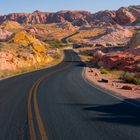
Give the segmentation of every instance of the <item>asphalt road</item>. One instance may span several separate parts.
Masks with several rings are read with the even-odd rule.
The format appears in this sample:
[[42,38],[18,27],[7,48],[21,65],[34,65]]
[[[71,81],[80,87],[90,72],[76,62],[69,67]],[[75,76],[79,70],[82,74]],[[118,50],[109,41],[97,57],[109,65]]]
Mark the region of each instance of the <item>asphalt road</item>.
[[81,74],[83,70],[84,65],[79,58],[74,52],[70,51],[66,51],[66,56],[63,62],[60,64],[51,68],[38,71],[7,79],[0,82],[0,140],[69,140],[140,140],[140,108],[134,106],[130,104],[128,104],[126,99],[120,100],[98,89],[91,86],[82,78]]

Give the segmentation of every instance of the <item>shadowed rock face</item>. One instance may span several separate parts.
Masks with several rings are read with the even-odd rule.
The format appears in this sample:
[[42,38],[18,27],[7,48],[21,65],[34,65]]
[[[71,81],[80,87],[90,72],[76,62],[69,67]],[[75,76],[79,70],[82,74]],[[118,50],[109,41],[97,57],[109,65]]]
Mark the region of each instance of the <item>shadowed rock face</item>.
[[[129,45],[128,43],[130,50],[139,49],[140,47],[140,31],[139,31],[135,33],[132,39],[131,38]],[[139,52],[140,54],[140,51]]]
[[130,24],[136,21],[137,20],[137,16],[135,16],[133,11],[130,10],[131,7],[127,8],[123,8],[123,7],[119,9],[116,13],[116,21],[123,25],[126,24]]
[[132,38],[130,41],[129,45],[128,43],[129,48],[122,52],[113,53],[109,53],[105,54],[101,57],[99,53],[96,53],[96,58],[98,62],[99,65],[110,69],[116,69],[128,71],[136,72],[140,73],[140,32],[137,32]]
[[7,15],[1,16],[0,17],[0,23],[2,23],[7,20],[17,21],[17,22],[21,24],[25,23],[32,24],[37,24],[54,23],[58,23],[67,21],[72,23],[73,25],[82,26],[80,25],[91,24],[89,25],[95,24],[99,22],[105,22],[109,24],[118,24],[123,25],[134,24],[138,24],[140,19],[140,6],[130,6],[126,8],[123,7],[119,9],[116,11],[104,11],[98,12],[94,14],[91,13],[86,11],[60,11],[55,13],[51,13],[45,12],[36,11],[32,13],[12,13]]

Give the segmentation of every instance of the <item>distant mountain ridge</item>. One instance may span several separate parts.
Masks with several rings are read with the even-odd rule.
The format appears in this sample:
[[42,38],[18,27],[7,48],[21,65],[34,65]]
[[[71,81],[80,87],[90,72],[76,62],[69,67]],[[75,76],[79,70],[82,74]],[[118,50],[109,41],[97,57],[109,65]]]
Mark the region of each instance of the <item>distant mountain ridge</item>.
[[70,22],[74,25],[78,26],[87,25],[95,25],[100,23],[101,22],[106,22],[104,23],[109,24],[132,25],[140,25],[140,5],[135,6],[123,7],[122,7],[115,11],[111,11],[107,10],[105,11],[100,11],[96,13],[93,14],[87,11],[61,11],[53,13],[47,12],[35,11],[32,13],[13,13],[6,15],[0,16],[0,23],[1,25],[4,21],[9,20],[15,21],[21,24],[42,24],[53,23],[57,23],[66,22],[64,21]]

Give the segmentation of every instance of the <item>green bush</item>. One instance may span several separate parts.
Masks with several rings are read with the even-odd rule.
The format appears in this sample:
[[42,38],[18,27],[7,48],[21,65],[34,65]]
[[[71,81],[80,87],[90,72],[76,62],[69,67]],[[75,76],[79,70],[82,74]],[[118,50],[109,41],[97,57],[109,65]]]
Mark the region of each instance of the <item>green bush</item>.
[[134,83],[132,84],[140,85],[140,78],[137,78],[135,73],[127,72],[125,72],[121,77],[121,79],[129,83]]
[[140,78],[134,78],[134,81],[133,79],[134,84],[139,85],[140,85]]
[[52,47],[55,48],[65,47],[67,45],[65,44],[60,41],[51,41],[47,43]]
[[101,74],[108,74],[110,72],[108,70],[102,67],[100,69]]
[[67,40],[71,43],[75,43],[73,44],[79,43],[75,40],[71,39]]
[[135,74],[134,73],[126,72],[121,76],[122,81],[123,80],[124,80],[129,83],[133,83],[134,77],[135,79]]

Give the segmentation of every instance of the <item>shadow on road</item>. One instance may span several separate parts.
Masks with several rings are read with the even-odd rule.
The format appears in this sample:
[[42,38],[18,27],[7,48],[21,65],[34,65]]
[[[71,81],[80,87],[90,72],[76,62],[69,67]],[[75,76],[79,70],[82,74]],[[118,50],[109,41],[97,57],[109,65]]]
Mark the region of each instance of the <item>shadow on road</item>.
[[140,109],[132,106],[130,105],[129,105],[123,101],[124,102],[117,103],[119,104],[106,105],[92,106],[84,108],[84,110],[89,111],[99,112],[102,114],[100,115],[99,116],[95,118],[91,118],[92,121],[99,121],[115,123],[125,124],[137,126],[140,126]]
[[127,99],[123,101],[116,104],[103,105],[85,104],[71,104],[71,105],[79,108],[83,111],[87,113],[90,113],[90,118],[89,116],[88,121],[99,122],[113,123],[126,125],[139,126],[140,126],[140,108],[138,107],[133,106],[125,102],[132,101],[130,102],[134,102],[136,101]]
[[81,67],[85,67],[86,66],[82,61],[78,60],[76,61],[64,61],[67,63],[71,63],[71,62],[76,66]]

